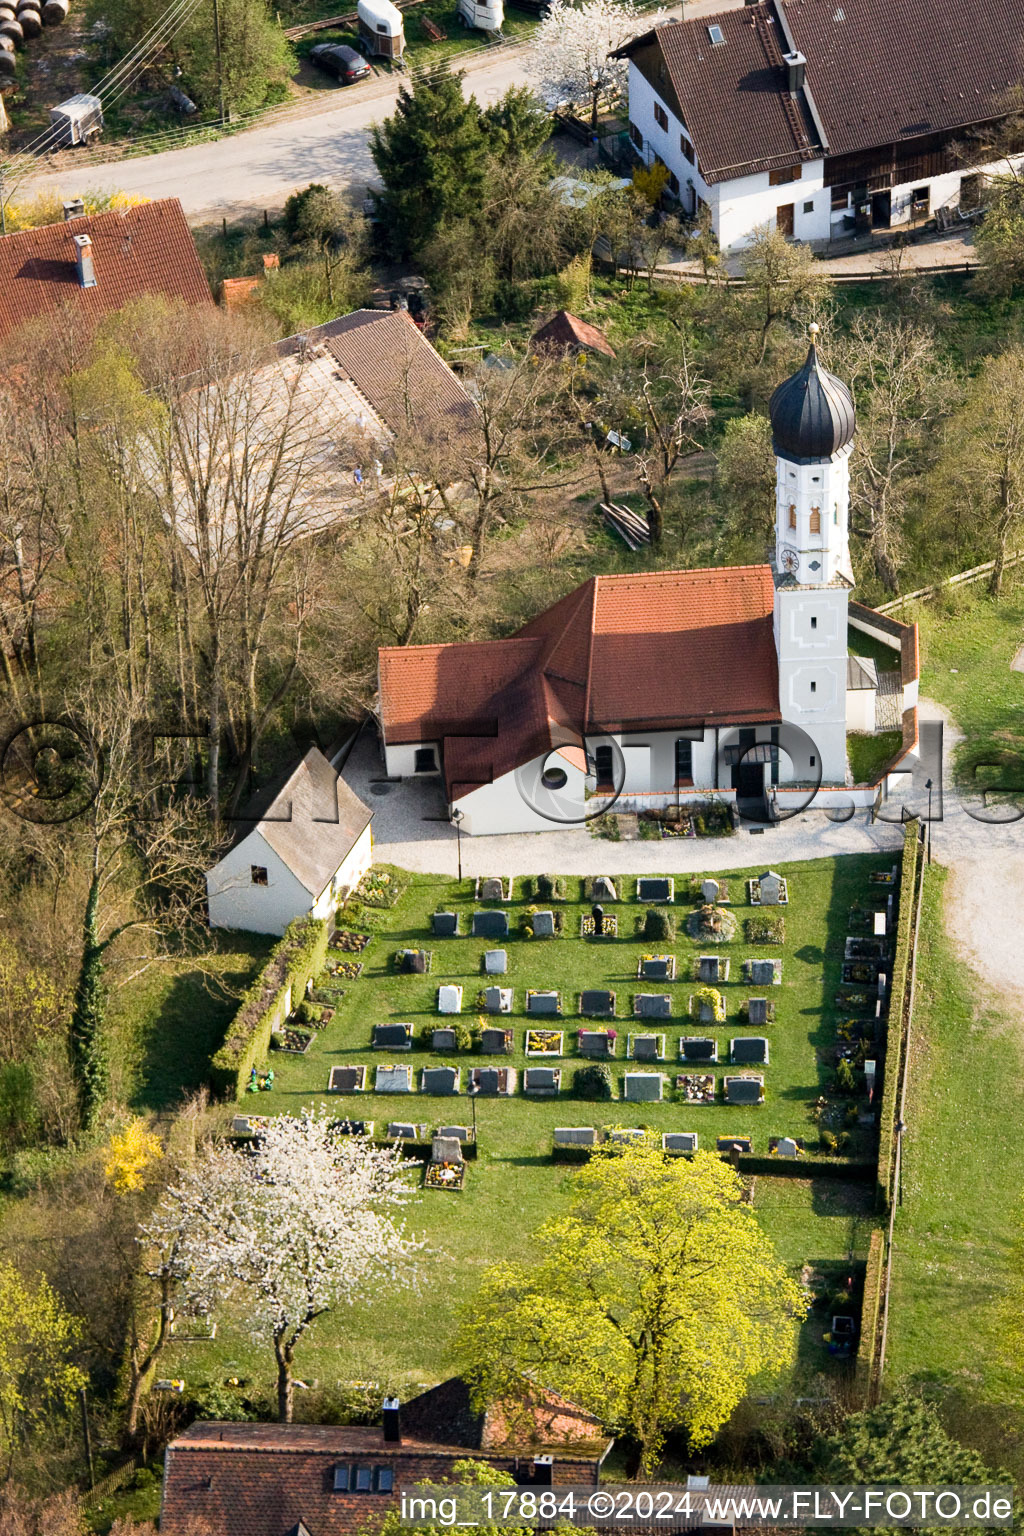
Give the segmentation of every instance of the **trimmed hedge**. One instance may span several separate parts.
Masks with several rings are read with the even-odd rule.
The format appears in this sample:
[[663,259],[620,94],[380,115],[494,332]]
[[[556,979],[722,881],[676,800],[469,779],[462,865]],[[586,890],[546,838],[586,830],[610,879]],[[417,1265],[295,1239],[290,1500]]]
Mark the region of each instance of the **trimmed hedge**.
[[304,998],[307,981],[319,974],[324,965],[328,941],[328,923],[322,919],[298,918],[290,924],[252,985],[243,995],[224,1042],[211,1060],[210,1079],[213,1092],[219,1096],[240,1098],[244,1093],[252,1068],[261,1066],[269,1050],[271,1036]]
[[881,1209],[888,1209],[893,1171],[895,1129],[902,1036],[902,1023],[913,941],[914,888],[919,854],[918,823],[915,819],[907,825],[901,866],[896,950],[893,965],[889,998],[885,1066],[880,1112],[879,1151],[876,1195]]
[[876,1228],[871,1232],[864,1284],[861,1314],[861,1332],[855,1366],[855,1385],[858,1401],[867,1404],[874,1363],[878,1324],[881,1306],[885,1247],[882,1229]]

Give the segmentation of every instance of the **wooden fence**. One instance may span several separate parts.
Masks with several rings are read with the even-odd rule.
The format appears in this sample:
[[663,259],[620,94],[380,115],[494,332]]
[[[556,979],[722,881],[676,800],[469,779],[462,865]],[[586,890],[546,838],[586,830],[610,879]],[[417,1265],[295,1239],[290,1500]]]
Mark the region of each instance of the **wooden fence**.
[[[889,614],[908,604],[917,601],[928,601],[933,599],[944,591],[979,581],[990,575],[994,569],[996,561],[992,560],[943,580],[933,585],[898,597],[886,603],[875,605],[875,613]],[[1009,569],[1019,564],[1024,558],[1024,552],[1018,552],[1006,557],[1003,563],[1004,569]]]

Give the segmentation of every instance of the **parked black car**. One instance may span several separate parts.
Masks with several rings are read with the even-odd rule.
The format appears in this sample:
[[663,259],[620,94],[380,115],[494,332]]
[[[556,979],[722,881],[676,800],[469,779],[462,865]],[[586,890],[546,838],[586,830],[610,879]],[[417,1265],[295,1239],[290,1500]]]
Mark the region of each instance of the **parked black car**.
[[367,60],[351,47],[345,45],[329,44],[317,44],[310,51],[310,57],[314,64],[331,74],[343,84],[349,84],[365,78],[371,74],[371,68]]

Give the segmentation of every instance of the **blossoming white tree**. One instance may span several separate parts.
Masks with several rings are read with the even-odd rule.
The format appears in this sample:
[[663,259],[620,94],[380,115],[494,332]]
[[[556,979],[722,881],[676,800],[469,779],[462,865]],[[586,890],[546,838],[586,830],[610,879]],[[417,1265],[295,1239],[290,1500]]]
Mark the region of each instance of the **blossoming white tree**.
[[182,1290],[201,1304],[216,1296],[247,1329],[256,1343],[272,1342],[276,1364],[279,1419],[290,1423],[293,1406],[293,1365],[296,1348],[318,1317],[363,1295],[371,1283],[406,1285],[412,1279],[411,1255],[423,1245],[408,1235],[396,1211],[411,1198],[409,1167],[396,1148],[378,1149],[362,1138],[340,1135],[323,1108],[271,1119],[251,1152],[237,1152],[219,1143],[207,1148],[185,1177],[167,1190],[152,1225],[162,1231],[176,1227],[184,1236],[175,1262],[186,1275]]
[[660,16],[641,16],[631,0],[586,0],[578,7],[561,0],[551,0],[549,12],[536,31],[527,68],[547,106],[552,107],[564,102],[589,111],[592,126],[596,129],[600,99],[621,93],[626,83],[627,61],[609,58],[609,54],[642,29],[653,26]]

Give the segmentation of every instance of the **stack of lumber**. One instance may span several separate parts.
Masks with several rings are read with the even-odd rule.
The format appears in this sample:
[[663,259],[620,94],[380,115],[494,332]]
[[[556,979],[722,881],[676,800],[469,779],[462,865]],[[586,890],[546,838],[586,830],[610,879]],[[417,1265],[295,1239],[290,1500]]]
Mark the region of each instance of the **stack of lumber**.
[[607,526],[619,535],[633,552],[651,543],[649,526],[647,521],[624,505],[601,503],[600,509]]

